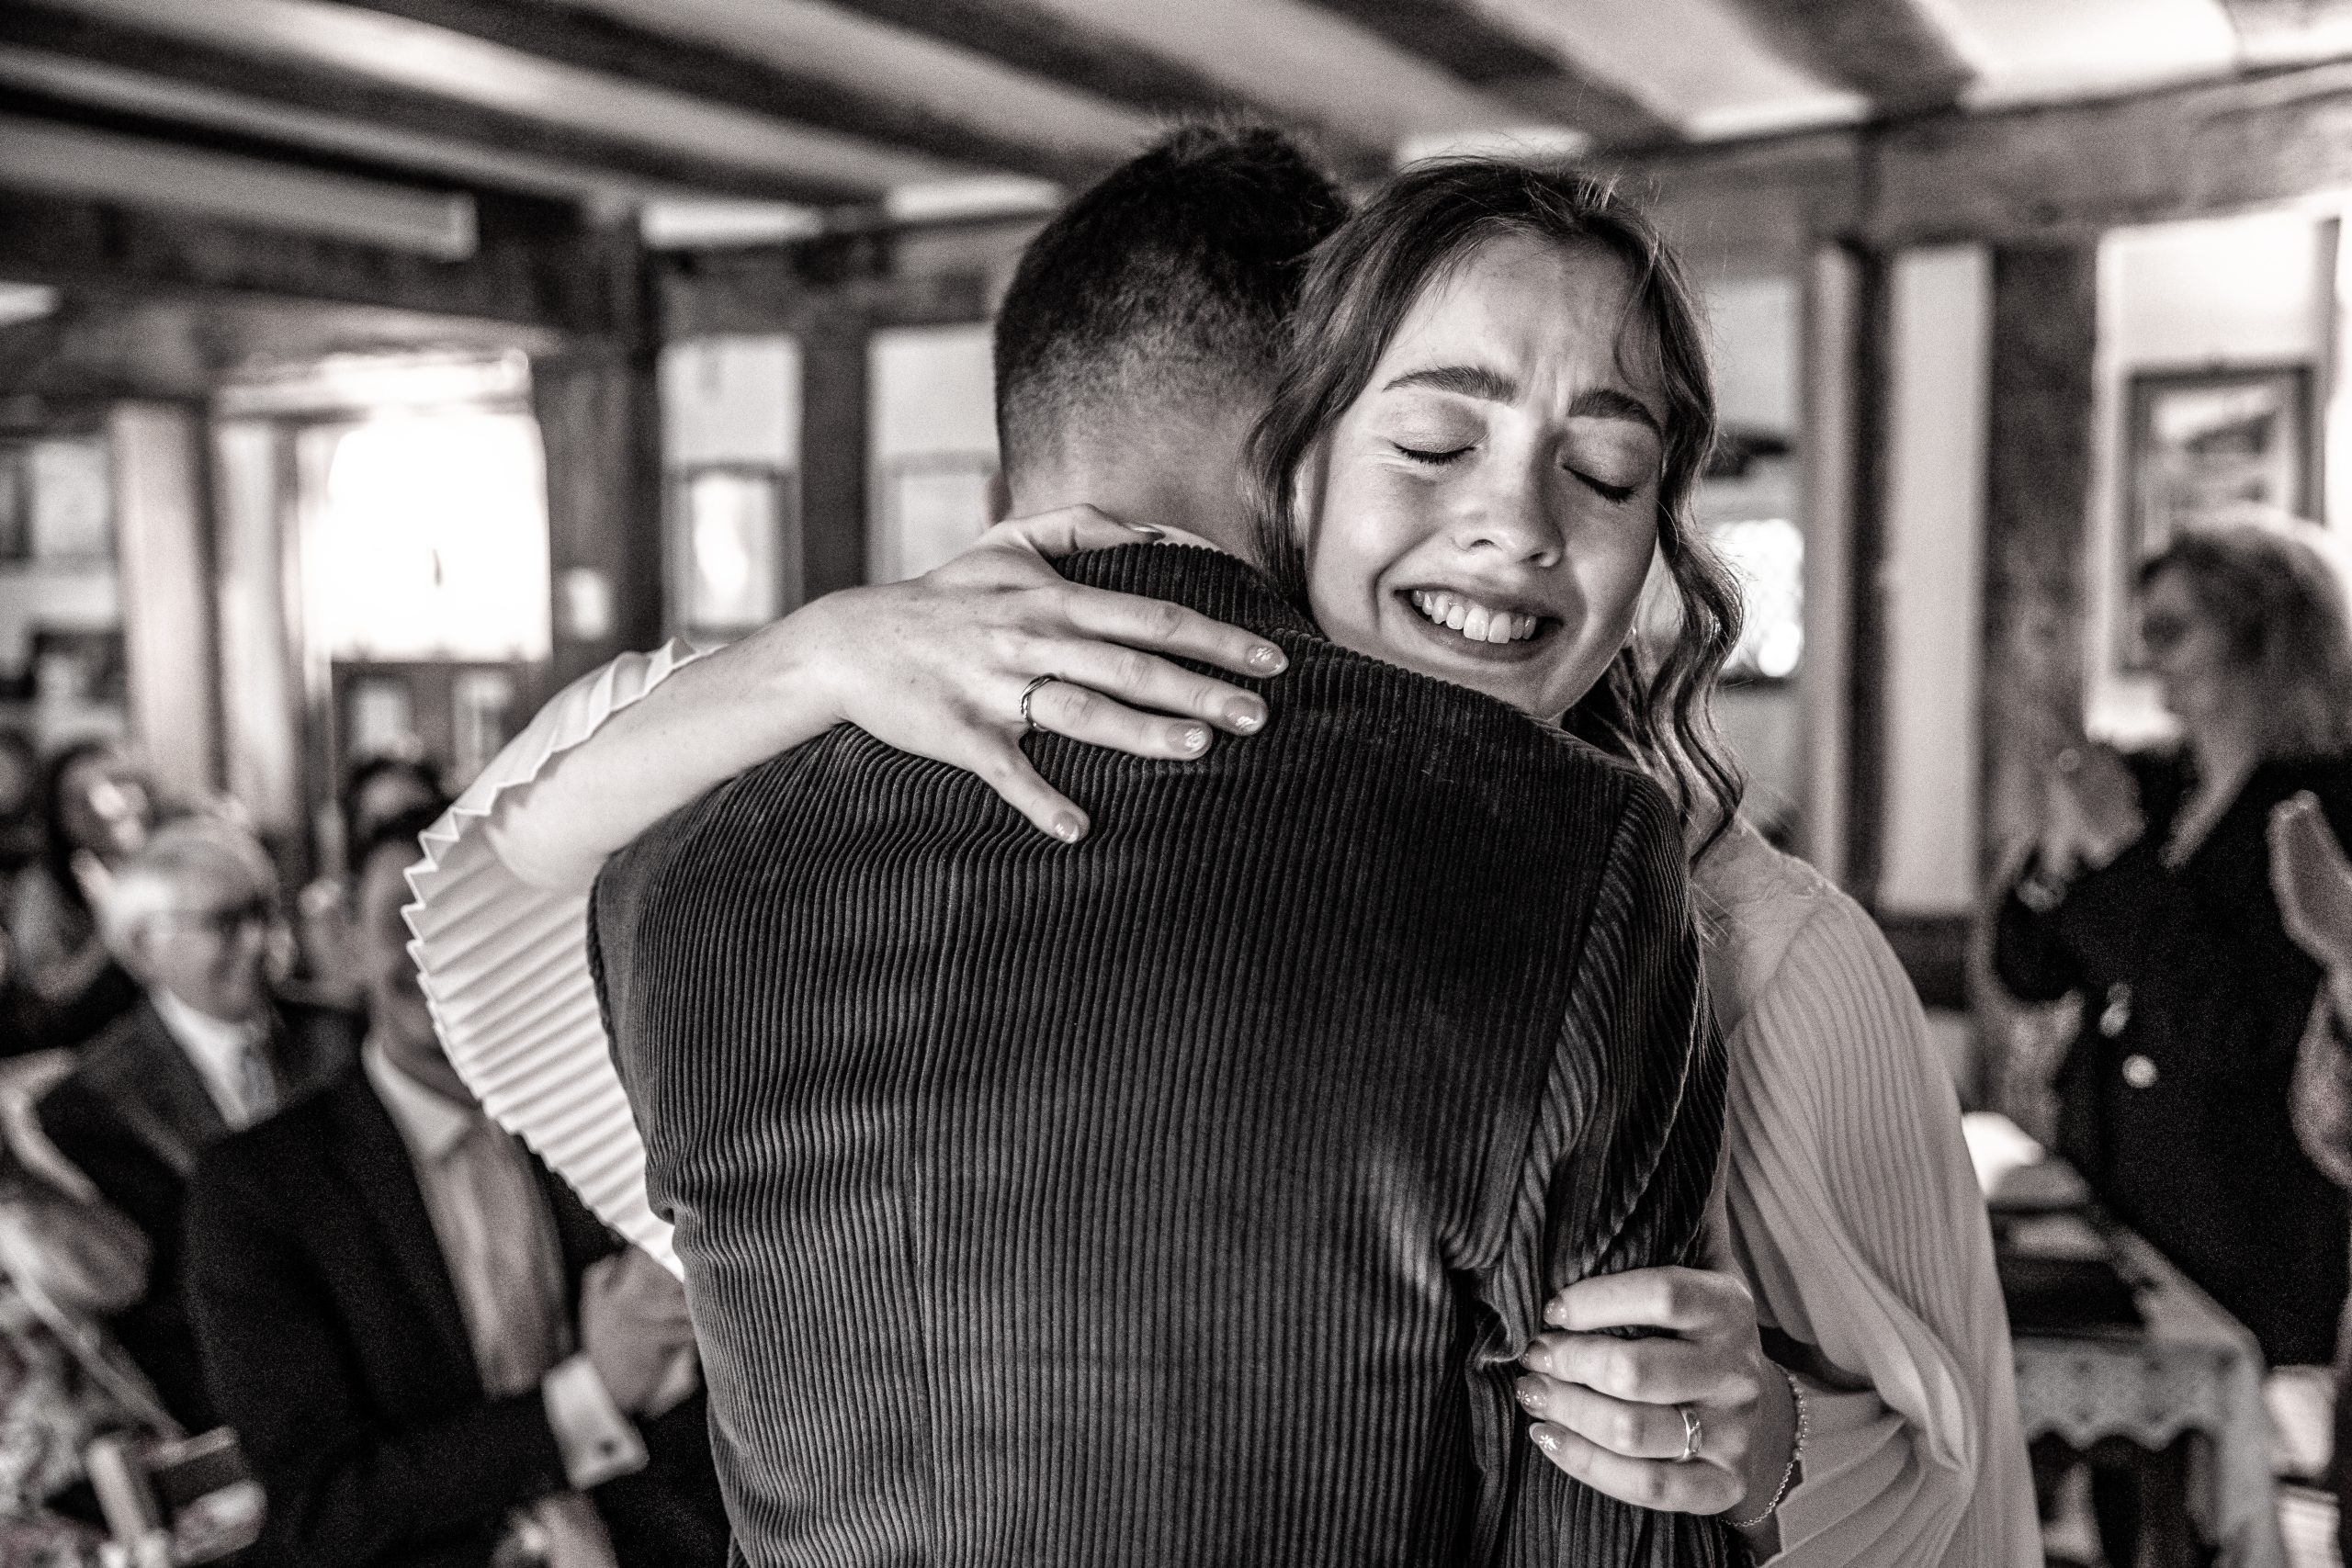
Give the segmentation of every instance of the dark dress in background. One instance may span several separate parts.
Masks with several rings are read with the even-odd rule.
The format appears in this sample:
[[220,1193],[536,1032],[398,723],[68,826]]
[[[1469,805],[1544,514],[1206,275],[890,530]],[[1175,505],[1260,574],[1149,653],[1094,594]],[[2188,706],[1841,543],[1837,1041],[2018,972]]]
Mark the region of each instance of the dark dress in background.
[[2049,1001],[2079,992],[2084,1021],[2058,1074],[2059,1145],[2117,1217],[2150,1240],[2253,1331],[2272,1365],[2330,1363],[2347,1289],[2346,1198],[2302,1152],[2290,1123],[2290,1097],[2298,1053],[2322,972],[2286,935],[2269,883],[2267,825],[2273,807],[2300,791],[2313,792],[2339,837],[2352,837],[2352,758],[2276,761],[2260,765],[2193,854],[2171,870],[2160,853],[2190,780],[2180,760],[2150,754],[2131,758],[2147,822],[2143,836],[2104,869],[2083,872],[2053,907],[2037,912],[2012,888],[1997,917],[1994,966],[2007,988],[2024,1000]]

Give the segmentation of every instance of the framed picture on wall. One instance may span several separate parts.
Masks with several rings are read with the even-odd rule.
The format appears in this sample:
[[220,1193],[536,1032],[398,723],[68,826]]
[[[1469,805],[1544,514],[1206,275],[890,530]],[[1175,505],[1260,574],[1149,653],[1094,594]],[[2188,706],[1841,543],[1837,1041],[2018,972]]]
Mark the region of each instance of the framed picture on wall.
[[[2139,563],[2161,550],[2182,529],[2253,507],[2306,515],[2315,492],[2312,372],[2306,363],[2278,366],[2140,372],[2131,378],[2124,472],[2128,490],[2120,565],[2127,604]],[[2132,671],[2143,666],[2133,615],[2120,616],[2121,666]]]
[[682,635],[699,642],[725,641],[752,631],[797,606],[802,594],[797,516],[797,488],[791,471],[763,464],[721,463],[700,465],[673,473],[671,479],[671,563],[673,617]]
[[894,457],[882,466],[878,511],[879,535],[871,555],[875,581],[897,581],[922,574],[954,558],[979,537],[991,524],[989,490],[998,467],[993,453],[951,452]]

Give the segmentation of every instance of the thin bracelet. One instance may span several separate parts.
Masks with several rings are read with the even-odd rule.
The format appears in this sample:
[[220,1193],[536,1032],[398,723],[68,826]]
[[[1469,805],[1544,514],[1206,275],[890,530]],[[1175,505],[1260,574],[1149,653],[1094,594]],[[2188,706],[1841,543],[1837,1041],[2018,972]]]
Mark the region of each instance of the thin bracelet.
[[1773,1495],[1764,1508],[1751,1519],[1728,1521],[1733,1528],[1743,1531],[1760,1528],[1775,1516],[1795,1483],[1801,1466],[1809,1429],[1809,1416],[1804,1396],[1796,1378],[1785,1369],[1777,1367],[1788,1384],[1795,1406],[1796,1427],[1792,1452]]

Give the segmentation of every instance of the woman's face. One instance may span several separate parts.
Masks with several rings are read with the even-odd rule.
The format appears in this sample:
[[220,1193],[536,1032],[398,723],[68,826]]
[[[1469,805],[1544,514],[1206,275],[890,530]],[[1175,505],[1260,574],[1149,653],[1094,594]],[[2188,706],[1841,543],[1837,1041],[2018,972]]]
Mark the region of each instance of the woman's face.
[[1634,298],[1626,266],[1609,252],[1510,236],[1483,245],[1415,302],[1365,387],[1309,461],[1307,550],[1310,607],[1328,637],[1343,647],[1475,689],[1545,720],[1558,718],[1598,681],[1627,639],[1656,544],[1664,409],[1654,333],[1628,310]]
[[2162,570],[2148,582],[2140,600],[2141,637],[2165,710],[2190,730],[2211,724],[2245,700],[2245,673],[2222,628],[2214,623],[2190,592],[2186,575],[2177,569]]

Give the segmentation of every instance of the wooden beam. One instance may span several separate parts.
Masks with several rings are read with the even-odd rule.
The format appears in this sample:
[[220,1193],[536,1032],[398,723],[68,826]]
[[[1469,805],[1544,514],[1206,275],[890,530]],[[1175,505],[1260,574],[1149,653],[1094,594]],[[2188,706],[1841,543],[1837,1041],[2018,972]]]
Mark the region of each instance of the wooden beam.
[[2352,186],[2352,62],[2339,62],[2222,83],[2155,91],[2108,101],[1969,117],[1951,111],[1895,124],[1874,135],[1869,231],[1876,243],[1917,243],[1950,236],[2024,239],[2090,234],[2110,227],[2222,214]]
[[1470,0],[1309,0],[1316,5],[1442,68],[1464,82],[1515,105],[1583,130],[1603,146],[1649,146],[1679,140],[1676,128],[1623,90],[1498,26]]
[[886,82],[864,88],[739,55],[562,0],[333,0],[337,3],[403,17],[503,45],[546,60],[792,122],[920,152],[954,164],[984,166],[1064,182],[1088,181],[1108,165],[1072,155],[1045,141],[1020,141],[954,120],[911,96],[894,95]]
[[[1279,124],[1295,124],[1295,115],[1276,106],[1254,102],[1220,82],[1146,51],[1105,29],[1091,28],[1019,0],[832,0],[842,9],[989,58],[1016,70],[1171,118],[1249,116]],[[1329,127],[1319,127],[1323,153],[1351,174],[1385,172],[1393,161],[1393,149],[1369,145]]]
[[[597,337],[630,339],[641,333],[635,248],[613,234],[580,225],[551,231],[514,222],[515,214],[492,202],[481,203],[480,246],[472,257],[451,262],[348,243],[266,231],[202,218],[135,210],[87,199],[0,188],[0,276],[67,286],[258,295],[385,307],[515,323]],[[536,203],[527,211],[543,217],[548,204]]]
[[1974,74],[1941,28],[1919,9],[1917,0],[1735,0],[1781,54],[1832,85],[1854,89],[1883,112],[1904,112],[1951,105]]
[[870,189],[704,158],[618,137],[597,135],[339,71],[274,58],[265,63],[243,52],[87,16],[45,0],[13,0],[0,8],[0,42],[56,52],[294,107],[481,144],[687,188],[752,198],[823,205],[868,199]]

